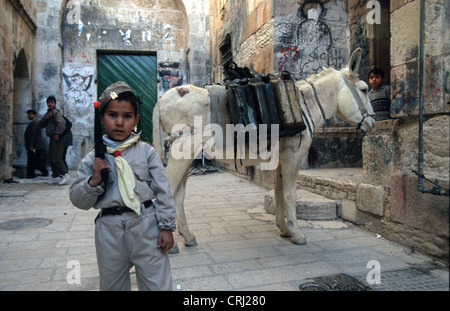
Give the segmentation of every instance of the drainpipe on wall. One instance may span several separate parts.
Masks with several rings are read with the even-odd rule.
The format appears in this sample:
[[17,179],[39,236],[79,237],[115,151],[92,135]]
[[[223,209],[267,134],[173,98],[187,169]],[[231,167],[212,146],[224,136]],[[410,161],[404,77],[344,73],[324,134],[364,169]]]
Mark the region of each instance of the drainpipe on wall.
[[418,175],[418,190],[423,193],[429,193],[437,195],[449,195],[449,191],[441,187],[437,179],[435,180],[433,188],[429,189],[425,188],[424,189],[423,180],[426,179],[423,173],[423,164],[424,160],[423,147],[423,120],[424,118],[423,113],[424,107],[423,90],[424,68],[424,30],[425,8],[425,0],[420,0],[420,42],[419,71],[420,74],[419,79],[419,142],[418,165],[418,172],[412,171]]

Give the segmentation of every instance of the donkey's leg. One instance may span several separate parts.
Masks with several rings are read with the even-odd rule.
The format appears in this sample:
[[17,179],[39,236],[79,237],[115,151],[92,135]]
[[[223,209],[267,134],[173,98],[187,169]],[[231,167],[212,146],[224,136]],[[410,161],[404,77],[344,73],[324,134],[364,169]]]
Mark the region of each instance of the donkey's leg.
[[176,211],[177,217],[177,228],[178,232],[185,240],[185,246],[195,246],[197,245],[195,237],[189,230],[185,215],[184,208],[185,188],[187,179],[187,175],[193,159],[182,159],[176,160],[171,156],[170,156],[166,170],[172,189]]
[[298,177],[298,171],[292,168],[288,169],[289,168],[283,169],[284,165],[282,167],[283,190],[284,208],[286,214],[287,222],[288,227],[291,235],[291,240],[296,244],[306,244],[306,237],[300,230],[298,226],[296,211],[296,189]]
[[275,208],[276,224],[280,231],[282,237],[290,237],[291,233],[286,225],[284,209],[283,186],[283,182],[281,168],[281,164],[279,164],[276,170],[275,183]]
[[284,205],[284,210],[286,215],[288,228],[291,234],[291,240],[296,244],[306,244],[306,236],[300,231],[297,220],[296,209],[296,193],[299,168],[301,164],[300,162],[301,156],[304,152],[298,147],[298,136],[291,138],[287,138],[281,146],[281,150],[280,155],[282,186]]

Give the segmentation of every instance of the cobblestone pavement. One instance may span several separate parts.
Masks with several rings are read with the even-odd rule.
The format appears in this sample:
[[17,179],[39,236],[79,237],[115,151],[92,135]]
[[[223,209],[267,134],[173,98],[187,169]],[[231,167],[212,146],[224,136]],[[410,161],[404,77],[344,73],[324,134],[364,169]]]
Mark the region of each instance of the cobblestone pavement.
[[[275,223],[275,217],[264,212],[264,195],[269,191],[226,172],[201,175],[193,175],[188,178],[185,206],[187,218],[191,230],[197,237],[198,247],[184,247],[182,237],[175,235],[181,253],[170,255],[174,289],[184,291],[226,291],[230,290],[298,291],[301,284],[307,284],[319,277],[338,275],[347,275],[366,285],[369,279],[372,289],[386,291],[396,290],[401,291],[424,290],[438,291],[449,290],[449,275],[447,266],[417,252],[411,253],[409,249],[339,220],[329,221],[297,221],[309,240],[305,246],[293,245],[289,239],[281,237]],[[68,197],[68,186],[51,186],[46,184],[46,179],[41,177],[32,181],[22,180],[16,184],[0,184],[0,290],[37,290],[41,291],[58,290],[98,290],[98,274],[94,242],[94,219],[97,214],[95,210],[84,211],[74,208]],[[79,274],[80,284],[76,281]],[[137,289],[134,281],[133,290]]]

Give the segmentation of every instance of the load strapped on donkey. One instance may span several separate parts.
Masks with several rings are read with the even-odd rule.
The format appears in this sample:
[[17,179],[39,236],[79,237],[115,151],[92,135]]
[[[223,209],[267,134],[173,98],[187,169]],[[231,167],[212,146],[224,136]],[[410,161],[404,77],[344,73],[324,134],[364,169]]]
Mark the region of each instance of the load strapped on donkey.
[[279,137],[293,136],[306,129],[302,114],[302,110],[300,106],[299,95],[291,75],[288,71],[284,71],[279,75],[253,75],[247,67],[242,68],[237,66],[233,61],[228,61],[224,66],[224,70],[229,79],[226,81],[227,91],[228,106],[231,122],[235,124],[240,124],[258,129],[261,124],[267,125],[269,131],[268,135],[270,136],[270,125],[275,124],[279,124]]

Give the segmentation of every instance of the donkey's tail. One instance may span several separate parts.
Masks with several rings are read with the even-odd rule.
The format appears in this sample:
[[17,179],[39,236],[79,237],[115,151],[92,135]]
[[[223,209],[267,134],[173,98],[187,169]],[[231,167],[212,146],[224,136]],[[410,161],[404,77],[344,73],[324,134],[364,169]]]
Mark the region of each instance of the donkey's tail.
[[163,161],[164,150],[163,149],[161,141],[162,140],[161,131],[160,117],[159,102],[157,102],[154,108],[153,113],[152,119],[153,127],[153,145],[156,150],[158,153],[161,161]]

